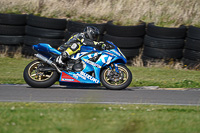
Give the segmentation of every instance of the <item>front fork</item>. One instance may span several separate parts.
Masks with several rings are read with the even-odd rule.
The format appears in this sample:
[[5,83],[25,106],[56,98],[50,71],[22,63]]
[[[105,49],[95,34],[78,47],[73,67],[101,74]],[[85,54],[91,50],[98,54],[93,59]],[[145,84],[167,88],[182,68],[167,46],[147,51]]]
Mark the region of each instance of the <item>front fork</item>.
[[118,64],[114,63],[112,65],[111,63],[110,69],[118,73],[119,75]]

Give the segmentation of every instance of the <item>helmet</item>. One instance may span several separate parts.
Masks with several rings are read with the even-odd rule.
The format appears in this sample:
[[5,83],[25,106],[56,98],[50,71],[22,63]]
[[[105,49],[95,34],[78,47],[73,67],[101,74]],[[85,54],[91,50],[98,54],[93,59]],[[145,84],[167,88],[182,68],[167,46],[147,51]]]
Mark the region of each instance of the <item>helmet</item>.
[[83,32],[85,33],[85,37],[94,41],[96,41],[98,38],[100,33],[98,29],[96,27],[92,26],[87,26],[84,30]]

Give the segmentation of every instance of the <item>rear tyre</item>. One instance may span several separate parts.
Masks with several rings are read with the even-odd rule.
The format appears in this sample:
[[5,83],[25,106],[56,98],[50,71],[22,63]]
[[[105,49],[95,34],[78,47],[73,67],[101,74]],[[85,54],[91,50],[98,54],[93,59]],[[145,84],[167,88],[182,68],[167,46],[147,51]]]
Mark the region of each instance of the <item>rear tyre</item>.
[[104,86],[109,89],[114,90],[119,90],[124,89],[129,86],[132,80],[132,74],[128,68],[124,65],[118,65],[118,67],[119,73],[116,73],[118,72],[112,70],[109,68],[105,69],[101,72],[101,76],[100,78],[101,82],[103,85]]
[[39,68],[42,68],[49,67],[49,65],[41,61],[36,60],[34,61],[33,61],[27,65],[24,71],[23,75],[24,77],[24,81],[25,79],[26,83],[32,87],[37,88],[45,88],[49,87],[55,83],[58,79],[59,78],[59,74],[55,71],[44,71],[46,72],[39,71]]

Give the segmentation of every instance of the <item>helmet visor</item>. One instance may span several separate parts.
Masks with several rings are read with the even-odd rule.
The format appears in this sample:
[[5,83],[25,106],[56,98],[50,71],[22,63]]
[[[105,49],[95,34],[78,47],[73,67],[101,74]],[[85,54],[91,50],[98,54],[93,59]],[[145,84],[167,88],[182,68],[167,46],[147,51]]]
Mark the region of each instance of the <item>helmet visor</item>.
[[99,39],[99,34],[97,35],[93,35],[93,39],[94,41],[98,41]]

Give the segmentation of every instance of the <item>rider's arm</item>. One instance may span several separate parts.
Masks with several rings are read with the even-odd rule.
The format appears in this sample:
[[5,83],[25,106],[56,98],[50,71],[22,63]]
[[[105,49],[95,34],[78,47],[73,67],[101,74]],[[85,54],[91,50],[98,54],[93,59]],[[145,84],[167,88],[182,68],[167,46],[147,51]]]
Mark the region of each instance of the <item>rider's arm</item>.
[[70,45],[70,44],[78,42],[77,39],[79,35],[80,34],[73,34],[68,40],[68,41],[63,44],[59,47],[58,48],[59,51],[63,51],[67,49]]

